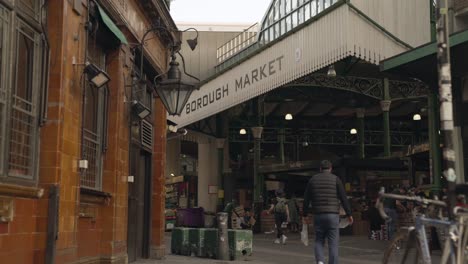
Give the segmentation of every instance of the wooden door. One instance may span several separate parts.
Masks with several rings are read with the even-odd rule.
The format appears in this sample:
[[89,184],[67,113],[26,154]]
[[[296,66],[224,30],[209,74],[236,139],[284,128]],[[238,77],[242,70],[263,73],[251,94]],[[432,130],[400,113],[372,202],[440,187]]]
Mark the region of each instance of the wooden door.
[[133,149],[131,157],[131,172],[134,177],[134,182],[129,182],[128,207],[128,254],[129,262],[133,262],[139,259],[149,257],[149,245],[150,223],[150,213],[151,183],[151,156],[145,153],[140,151],[140,149]]

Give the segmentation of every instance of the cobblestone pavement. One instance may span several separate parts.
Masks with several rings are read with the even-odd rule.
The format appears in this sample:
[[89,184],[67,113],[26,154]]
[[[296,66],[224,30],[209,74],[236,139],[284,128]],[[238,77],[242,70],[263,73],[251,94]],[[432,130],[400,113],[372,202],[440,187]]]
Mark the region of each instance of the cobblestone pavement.
[[[311,241],[310,245],[306,247],[301,243],[299,234],[288,234],[287,245],[278,245],[273,243],[274,236],[261,234],[254,236],[253,255],[242,261],[224,261],[207,259],[194,257],[176,256],[170,254],[170,233],[166,234],[167,250],[168,254],[164,260],[141,260],[133,263],[138,264],[178,264],[187,263],[200,264],[204,263],[213,264],[220,264],[229,263],[233,264],[244,263],[253,263],[257,264],[272,263],[282,264],[290,263],[299,264],[306,263],[310,264],[315,263],[313,252],[313,242]],[[368,264],[381,263],[383,253],[388,243],[387,241],[373,241],[363,237],[341,236],[340,241],[340,264]]]

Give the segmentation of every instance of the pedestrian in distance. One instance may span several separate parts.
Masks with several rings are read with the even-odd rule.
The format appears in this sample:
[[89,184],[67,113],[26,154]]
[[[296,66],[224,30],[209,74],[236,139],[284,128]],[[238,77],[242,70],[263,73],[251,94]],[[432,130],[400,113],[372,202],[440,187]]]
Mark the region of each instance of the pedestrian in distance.
[[297,203],[296,195],[293,193],[287,203],[288,207],[289,215],[289,220],[290,227],[292,232],[296,232],[295,233],[299,231],[299,207]]
[[345,190],[341,181],[336,175],[332,174],[332,163],[326,159],[321,162],[320,173],[312,176],[307,185],[304,195],[303,213],[304,221],[307,225],[311,221],[308,217],[309,207],[310,203],[314,217],[315,239],[315,257],[318,264],[325,264],[324,249],[325,240],[328,239],[329,255],[329,264],[339,264],[338,258],[339,254],[338,249],[339,241],[340,203],[344,209],[349,222],[351,225],[353,222],[352,212],[349,203],[347,199]]
[[287,238],[284,234],[284,229],[286,228],[289,221],[289,211],[287,201],[284,196],[286,196],[282,190],[278,190],[276,193],[276,199],[275,203],[271,205],[270,209],[266,212],[269,214],[274,213],[275,222],[277,231],[277,237],[274,243],[279,244],[281,243],[285,245]]

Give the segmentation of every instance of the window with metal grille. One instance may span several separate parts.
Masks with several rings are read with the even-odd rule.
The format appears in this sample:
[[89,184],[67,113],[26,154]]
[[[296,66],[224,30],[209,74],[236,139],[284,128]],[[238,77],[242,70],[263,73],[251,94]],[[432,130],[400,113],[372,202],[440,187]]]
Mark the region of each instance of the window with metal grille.
[[[29,4],[27,0],[19,1],[11,10],[0,4],[0,182],[5,179],[23,182],[34,182],[37,178],[38,142],[39,127],[38,123],[39,97],[42,90],[42,76],[38,73],[42,72],[43,49],[41,35],[34,27],[30,26],[31,21],[25,22],[22,17],[25,11],[22,4]],[[40,1],[30,2],[37,12]],[[35,14],[38,18],[41,14]]]
[[[102,185],[103,144],[104,145],[106,131],[105,130],[105,123],[107,112],[106,106],[107,98],[107,87],[102,87],[98,88],[94,86],[89,82],[85,82],[85,86],[83,128],[83,140],[82,144],[83,154],[83,159],[88,160],[88,169],[85,170],[81,178],[81,186],[87,188],[98,190],[100,190]],[[96,65],[102,69],[105,69],[106,63],[106,56],[102,47],[98,44],[96,42],[94,38],[90,38],[88,45],[88,56],[87,60]]]

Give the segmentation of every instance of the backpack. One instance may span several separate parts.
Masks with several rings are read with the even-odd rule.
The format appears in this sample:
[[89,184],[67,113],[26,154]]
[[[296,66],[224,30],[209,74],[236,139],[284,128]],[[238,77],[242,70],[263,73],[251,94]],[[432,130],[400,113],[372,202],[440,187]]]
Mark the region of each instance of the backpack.
[[284,198],[277,198],[277,203],[274,208],[275,213],[286,213],[286,199]]

